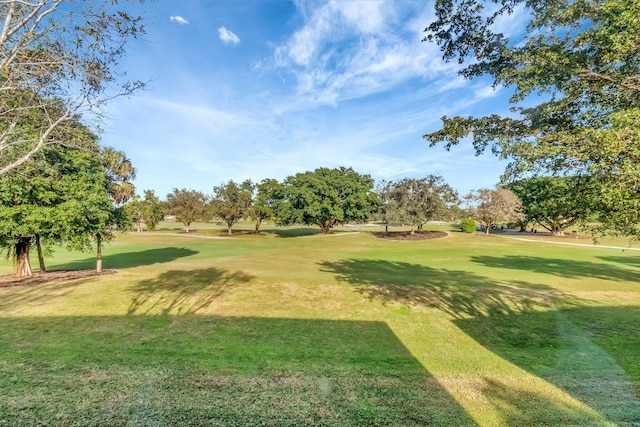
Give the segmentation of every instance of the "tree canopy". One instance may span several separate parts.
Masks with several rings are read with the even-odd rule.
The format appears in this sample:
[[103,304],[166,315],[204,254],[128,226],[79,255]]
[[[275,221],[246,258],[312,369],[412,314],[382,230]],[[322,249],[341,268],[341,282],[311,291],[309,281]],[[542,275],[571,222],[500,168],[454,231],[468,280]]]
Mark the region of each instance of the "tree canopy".
[[180,189],[174,188],[172,193],[168,193],[164,207],[165,214],[175,216],[176,220],[184,224],[185,228],[185,232],[189,232],[191,223],[197,220],[204,220],[207,215],[206,206],[208,199],[203,193],[195,190]]
[[[477,0],[437,0],[436,19],[427,27],[425,40],[437,43],[441,48],[445,59],[465,63],[460,75],[470,78],[486,75],[493,78],[494,84],[513,88],[512,111],[508,116],[491,115],[483,117],[443,117],[442,129],[423,135],[433,145],[443,143],[447,149],[470,136],[478,154],[490,146],[494,152],[511,161],[505,174],[506,181],[530,172],[590,176],[594,183],[591,200],[603,214],[596,232],[632,236],[640,235],[640,46],[637,36],[640,32],[640,3],[635,0],[604,0],[567,2],[551,0],[496,0],[488,2]],[[531,16],[523,36],[511,40],[498,31],[495,24],[498,18],[518,13]]]
[[[63,130],[65,126],[78,120],[79,114],[90,110],[94,111],[116,95],[129,94],[143,86],[141,82],[127,81],[119,67],[119,61],[126,53],[127,41],[144,32],[140,17],[130,16],[117,0],[40,0],[36,1],[4,0],[0,4],[0,91],[0,176],[24,163],[44,146],[50,144],[62,144],[72,147],[73,143],[66,138]],[[34,116],[46,117],[46,120],[34,120]]]
[[255,228],[256,233],[258,234],[262,221],[273,219],[275,215],[274,209],[278,202],[282,200],[283,196],[283,185],[274,179],[265,179],[256,185],[256,193],[250,213],[250,217],[256,221]]
[[575,176],[559,177],[546,176],[544,177],[533,177],[515,181],[505,186],[516,194],[522,202],[522,213],[527,220],[535,222],[555,235],[563,235],[567,228],[579,222],[588,220],[592,216],[591,208],[594,204],[588,198],[592,197],[591,181],[586,177]]
[[430,175],[423,178],[405,178],[399,181],[383,183],[379,191],[382,201],[381,210],[386,224],[410,224],[412,235],[416,227],[420,227],[428,221],[445,218],[452,207],[457,205],[459,201],[456,191],[446,183],[440,175]]
[[114,207],[109,196],[109,184],[105,177],[105,170],[97,154],[97,145],[93,151],[77,150],[61,146],[44,147],[28,161],[15,170],[17,173],[0,175],[0,245],[13,252],[16,274],[22,276],[31,274],[29,251],[35,239],[43,238],[51,243],[63,244],[78,249],[90,248],[94,235],[107,232]]
[[469,193],[465,198],[469,204],[469,212],[473,218],[481,222],[485,229],[487,236],[492,228],[496,223],[514,221],[522,216],[521,210],[522,204],[518,197],[510,190],[504,188],[490,189],[485,188]]
[[231,180],[213,188],[213,196],[210,202],[211,210],[212,215],[223,220],[227,226],[229,235],[232,235],[232,229],[233,225],[245,216],[249,214],[253,199],[254,185],[249,179],[239,184]]
[[374,180],[368,175],[362,175],[356,172],[351,168],[342,167],[333,169],[325,168],[319,168],[311,172],[300,173],[286,178],[283,184],[282,200],[276,204],[275,212],[279,222],[284,225],[297,224],[318,225],[324,233],[328,233],[331,229],[337,225],[352,221],[366,221],[377,209],[380,200],[373,190]]

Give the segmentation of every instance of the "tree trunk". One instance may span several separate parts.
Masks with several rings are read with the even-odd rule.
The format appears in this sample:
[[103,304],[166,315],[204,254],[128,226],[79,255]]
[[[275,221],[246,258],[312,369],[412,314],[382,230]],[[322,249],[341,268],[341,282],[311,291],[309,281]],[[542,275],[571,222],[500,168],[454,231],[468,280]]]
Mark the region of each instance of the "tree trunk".
[[137,221],[137,232],[141,233],[142,231],[143,233],[143,228],[142,221]]
[[489,235],[490,233],[491,225],[492,225],[491,223],[487,223],[485,229],[485,235]]
[[182,223],[185,225],[185,232],[188,233],[190,232],[190,228],[189,227],[190,223],[184,222],[186,223]]
[[411,224],[411,229],[410,234],[413,235],[415,234],[414,226],[415,225]]
[[231,236],[233,234],[232,229],[232,225],[228,225],[230,224],[226,225],[228,226],[228,235]]
[[41,240],[39,234],[35,235],[37,250],[38,255],[39,267],[41,272],[46,272],[46,267],[44,261],[43,253],[41,244]]
[[552,231],[552,235],[555,236],[560,237],[564,237],[565,235],[564,229],[558,226],[554,226]]
[[256,224],[255,225],[255,233],[258,234],[259,234],[260,224],[261,226],[261,220],[257,220]]
[[21,238],[14,248],[15,255],[14,270],[16,277],[23,277],[32,276],[33,273],[30,265],[29,252],[31,241],[31,237],[24,237],[26,238]]
[[98,234],[96,237],[97,248],[96,267],[96,272],[101,273],[102,271],[102,259],[101,240],[101,236]]

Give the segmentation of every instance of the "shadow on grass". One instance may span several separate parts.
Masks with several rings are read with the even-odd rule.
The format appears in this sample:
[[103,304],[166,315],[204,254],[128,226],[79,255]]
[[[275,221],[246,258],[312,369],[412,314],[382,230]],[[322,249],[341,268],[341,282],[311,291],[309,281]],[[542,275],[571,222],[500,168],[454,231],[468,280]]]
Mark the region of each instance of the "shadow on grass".
[[259,419],[261,425],[295,426],[302,425],[367,425],[412,426],[441,425],[474,426],[474,421],[412,355],[384,322],[216,317],[212,316],[143,316],[89,317],[0,318],[1,337],[0,370],[0,410],[11,425],[50,424],[123,425],[133,423],[139,416],[155,425],[255,425]]
[[[564,310],[515,314],[459,320],[454,321],[458,327],[490,351],[564,390],[575,398],[617,425],[638,425],[640,421],[640,366],[637,361],[640,350],[640,335],[637,326],[640,321],[640,307],[577,307]],[[525,400],[516,405],[524,408],[536,402]],[[503,399],[510,394],[500,392],[498,398]],[[560,419],[551,423],[563,424]]]
[[632,257],[612,256],[601,256],[597,258],[607,261],[623,264],[634,267],[640,267],[640,257]]
[[0,295],[0,312],[23,305],[27,306],[35,304],[39,302],[48,302],[55,298],[63,298],[67,295],[71,294],[78,286],[86,282],[86,280],[76,280],[68,282],[51,284],[46,284],[34,286],[28,286],[13,288],[11,292]]
[[625,281],[640,282],[640,274],[636,271],[628,269],[615,267],[609,264],[603,264],[590,262],[565,259],[557,259],[540,257],[520,256],[503,256],[499,257],[487,256],[475,256],[471,258],[473,262],[492,268],[507,269],[513,269],[554,275],[567,278],[582,278],[587,277],[605,280]]
[[[127,268],[171,262],[177,259],[197,254],[199,252],[192,249],[176,247],[164,247],[131,252],[112,254],[103,256],[103,267],[107,269],[114,269]],[[56,264],[52,266],[52,270],[64,270],[91,269],[95,268],[96,261],[95,257],[84,259],[64,264]]]
[[323,232],[317,228],[310,228],[304,227],[302,228],[271,228],[261,229],[259,233],[272,234],[282,238],[291,238],[321,234]]
[[162,273],[156,278],[138,282],[129,288],[135,295],[128,309],[128,314],[192,314],[204,309],[230,289],[236,286],[250,282],[253,276],[240,272],[230,272],[215,268],[183,271],[177,270],[172,270]]
[[560,292],[548,287],[524,282],[492,283],[490,279],[464,271],[444,269],[437,269],[421,265],[387,260],[348,259],[340,261],[320,263],[322,270],[335,274],[338,280],[355,285],[358,291],[372,299],[378,299],[385,303],[394,302],[410,305],[419,305],[436,308],[456,318],[525,312],[548,307],[557,298],[566,298]]
[[[601,417],[625,425],[638,425],[640,421],[640,407],[636,394],[640,387],[640,365],[636,362],[640,351],[640,336],[637,326],[640,322],[639,307],[585,308],[580,306],[580,301],[549,287],[522,282],[495,283],[492,279],[463,271],[437,269],[415,264],[382,260],[350,260],[320,263],[324,271],[334,273],[338,280],[354,285],[360,293],[381,301],[434,307],[452,316],[456,325],[469,336],[493,353],[566,391],[568,395],[587,406],[582,406],[574,400],[556,401],[548,394],[542,395],[527,387],[521,389],[492,378],[484,378],[477,384],[470,384],[496,408],[507,425],[603,425]],[[559,311],[555,305],[566,307]]]

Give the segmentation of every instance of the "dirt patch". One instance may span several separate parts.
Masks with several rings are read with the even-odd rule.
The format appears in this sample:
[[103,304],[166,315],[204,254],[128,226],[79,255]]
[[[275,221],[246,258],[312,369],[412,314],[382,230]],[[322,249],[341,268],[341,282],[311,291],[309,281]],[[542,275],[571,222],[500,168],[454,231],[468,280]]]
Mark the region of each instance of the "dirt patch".
[[421,240],[426,240],[442,238],[447,237],[448,233],[440,231],[416,231],[412,235],[410,231],[398,231],[394,232],[375,232],[373,233],[376,237],[385,239],[396,240],[408,241]]
[[12,287],[31,286],[69,281],[116,273],[116,270],[104,270],[103,272],[99,273],[93,270],[68,270],[64,271],[52,271],[43,273],[39,272],[34,272],[33,276],[18,278],[13,275],[8,275],[0,276],[0,288],[7,287]]

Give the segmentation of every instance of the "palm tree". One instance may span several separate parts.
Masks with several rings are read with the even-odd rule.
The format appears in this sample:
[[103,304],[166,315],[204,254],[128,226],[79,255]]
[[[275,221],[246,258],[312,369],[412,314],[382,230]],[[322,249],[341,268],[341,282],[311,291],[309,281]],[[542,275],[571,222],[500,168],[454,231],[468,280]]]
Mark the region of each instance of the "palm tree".
[[[105,174],[110,188],[109,189],[110,196],[117,208],[134,196],[135,192],[135,187],[132,182],[136,176],[136,171],[126,154],[111,147],[103,147],[100,153],[105,170]],[[96,264],[96,272],[102,272],[102,254],[101,247],[104,236],[100,232],[96,234],[97,255]]]
[[127,202],[135,193],[135,187],[131,182],[136,178],[136,171],[131,162],[124,152],[116,150],[111,147],[103,147],[101,155],[106,171],[106,176],[111,185],[111,197],[117,205],[121,205]]

